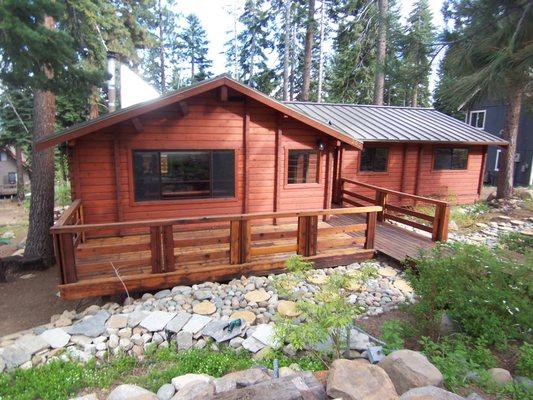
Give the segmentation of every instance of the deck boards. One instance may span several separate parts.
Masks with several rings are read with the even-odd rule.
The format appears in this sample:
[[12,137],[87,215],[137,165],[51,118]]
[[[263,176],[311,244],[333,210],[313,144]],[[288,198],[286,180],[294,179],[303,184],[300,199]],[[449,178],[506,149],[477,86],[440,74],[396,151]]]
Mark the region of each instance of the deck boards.
[[[376,227],[375,246],[375,250],[400,262],[402,262],[407,259],[416,259],[419,255],[419,251],[429,249],[435,245],[429,237],[425,237],[395,225],[385,222],[378,222]],[[365,221],[361,216],[340,215],[331,217],[329,223],[334,226],[340,226],[352,223],[360,223]],[[362,234],[351,234],[353,235],[363,235]]]

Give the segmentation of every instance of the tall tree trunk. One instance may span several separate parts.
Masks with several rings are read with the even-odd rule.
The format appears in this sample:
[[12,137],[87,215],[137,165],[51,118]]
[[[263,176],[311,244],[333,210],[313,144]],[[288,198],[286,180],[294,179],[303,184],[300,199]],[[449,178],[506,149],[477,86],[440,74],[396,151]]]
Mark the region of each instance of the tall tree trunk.
[[303,101],[309,101],[310,83],[311,74],[312,54],[314,28],[315,0],[308,0],[308,13],[305,44],[304,55],[303,77],[302,86],[302,92],[300,98]]
[[384,89],[384,85],[385,73],[384,75],[386,53],[387,37],[387,26],[388,4],[388,0],[378,0],[379,14],[378,36],[377,43],[377,53],[374,89],[373,104],[378,105],[383,105]]
[[99,115],[99,106],[98,101],[100,96],[99,95],[99,90],[97,86],[94,86],[91,88],[90,103],[89,119],[94,119],[98,117]]
[[289,99],[289,73],[290,51],[290,31],[291,9],[291,0],[285,0],[285,17],[284,24],[285,22],[284,31],[284,54],[283,77],[283,100],[286,101]]
[[411,104],[412,107],[418,107],[418,86],[415,82],[415,84],[413,88]]
[[22,149],[19,144],[15,148],[16,154],[16,158],[17,180],[17,197],[19,204],[23,202],[25,197],[24,168],[23,164]]
[[291,54],[294,56],[291,58],[290,67],[290,79],[289,77],[290,94],[289,92],[290,101],[294,101],[295,87],[295,68],[296,48],[295,44],[296,38],[296,32],[295,34],[296,29],[293,25],[291,28],[291,45],[290,43],[291,50]]
[[164,40],[163,17],[163,11],[162,7],[161,0],[159,0],[158,6],[159,10],[159,16],[158,14],[159,24],[159,45],[160,67],[161,90],[161,94],[166,92],[166,87],[165,64],[165,55]]
[[503,148],[501,154],[501,168],[499,168],[497,187],[497,198],[503,198],[507,199],[511,198],[513,191],[513,183],[516,147],[519,123],[522,105],[523,94],[524,88],[518,87],[511,94],[509,98],[502,138],[508,141],[509,145]]
[[[45,262],[49,262],[53,255],[52,238],[49,231],[54,222],[54,178],[55,174],[54,155],[54,148],[52,147],[37,152],[32,145],[32,164],[31,197],[27,242],[24,255],[28,257],[41,257]],[[39,138],[54,132],[55,114],[56,110],[54,93],[48,90],[35,90],[34,95],[33,126],[33,143]],[[49,29],[53,29],[54,21],[52,17],[45,16],[43,25]],[[53,75],[53,71],[45,70],[50,79]]]
[[321,1],[320,23],[320,27],[319,62],[318,79],[317,98],[317,102],[322,102],[323,71],[324,72],[324,29],[325,10],[326,4],[325,0]]

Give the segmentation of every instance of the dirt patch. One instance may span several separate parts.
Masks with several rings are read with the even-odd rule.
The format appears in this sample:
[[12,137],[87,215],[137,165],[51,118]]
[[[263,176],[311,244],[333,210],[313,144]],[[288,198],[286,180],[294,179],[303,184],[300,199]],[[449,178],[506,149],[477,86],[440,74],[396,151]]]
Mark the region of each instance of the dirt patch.
[[101,304],[101,298],[89,299],[81,301],[67,301],[60,299],[57,295],[57,286],[59,282],[59,267],[55,266],[43,271],[26,272],[20,275],[10,276],[7,283],[0,283],[0,324],[0,336],[35,327],[49,322],[52,315],[73,309],[80,310],[92,304]]

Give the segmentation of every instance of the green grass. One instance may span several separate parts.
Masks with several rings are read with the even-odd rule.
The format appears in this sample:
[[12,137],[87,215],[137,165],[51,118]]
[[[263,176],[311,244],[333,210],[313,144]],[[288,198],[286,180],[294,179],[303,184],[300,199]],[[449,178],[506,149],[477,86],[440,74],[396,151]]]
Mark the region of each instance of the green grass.
[[302,369],[314,371],[323,369],[323,364],[318,359],[310,357],[289,358],[273,351],[260,360],[254,360],[249,352],[237,351],[228,347],[223,347],[217,352],[206,349],[193,349],[181,352],[171,349],[148,349],[144,361],[139,361],[132,357],[123,355],[112,359],[107,363],[100,365],[93,361],[83,364],[71,361],[63,361],[57,360],[44,365],[24,370],[18,369],[0,375],[0,400],[60,400],[72,397],[84,388],[107,388],[114,383],[133,383],[155,392],[162,384],[170,382],[173,377],[189,373],[203,373],[218,377],[230,372],[246,369],[254,365],[259,364],[272,369],[273,358],[278,358],[279,366],[287,366],[296,362]]
[[521,254],[525,254],[529,252],[533,252],[533,237],[525,235],[519,232],[510,232],[500,237],[500,243],[503,247],[507,249]]
[[459,229],[469,229],[474,228],[476,223],[482,222],[486,222],[490,219],[489,210],[489,205],[485,202],[480,201],[471,205],[463,206],[452,206],[450,214],[450,220],[454,220]]

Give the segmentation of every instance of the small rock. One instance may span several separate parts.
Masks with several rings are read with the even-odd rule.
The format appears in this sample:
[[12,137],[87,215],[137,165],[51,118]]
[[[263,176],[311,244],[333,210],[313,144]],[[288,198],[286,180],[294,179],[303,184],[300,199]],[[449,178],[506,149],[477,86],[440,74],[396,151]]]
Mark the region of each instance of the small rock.
[[164,289],[166,290],[162,290],[156,293],[154,296],[155,299],[162,299],[171,295],[171,291],[168,289]]
[[234,381],[237,387],[240,388],[249,386],[254,385],[258,383],[266,381],[271,379],[271,376],[265,371],[261,368],[257,367],[253,367],[246,370],[238,371],[227,374],[222,378]]
[[213,314],[216,310],[216,308],[215,304],[207,300],[201,302],[194,305],[193,308],[193,312],[197,314],[204,315],[209,315]]
[[468,400],[484,400],[480,395],[475,392],[473,392],[464,399]]
[[170,400],[174,395],[176,391],[174,386],[171,384],[163,384],[165,385],[161,386],[157,392],[157,396],[159,400]]
[[205,374],[194,374],[191,373],[176,377],[172,379],[172,384],[178,392],[185,386],[191,383],[210,383],[214,379],[210,376]]
[[66,346],[69,341],[71,336],[65,332],[62,328],[56,328],[45,331],[39,336],[51,346],[54,349],[60,348]]
[[500,384],[504,384],[508,382],[512,381],[512,377],[509,371],[502,368],[492,368],[488,370],[487,371],[491,377],[496,383]]
[[116,314],[117,315],[112,315],[107,322],[106,325],[107,328],[116,329],[121,329],[127,326],[128,320],[128,316],[124,315]]
[[464,398],[451,392],[445,390],[437,387],[431,386],[425,386],[411,389],[405,393],[400,397],[400,400],[464,400]]
[[190,349],[193,345],[193,334],[190,332],[182,331],[177,334],[176,337],[177,346],[178,350],[186,350]]
[[145,389],[135,385],[128,384],[124,384],[118,386],[111,392],[107,398],[107,400],[158,400],[157,396],[153,393]]

